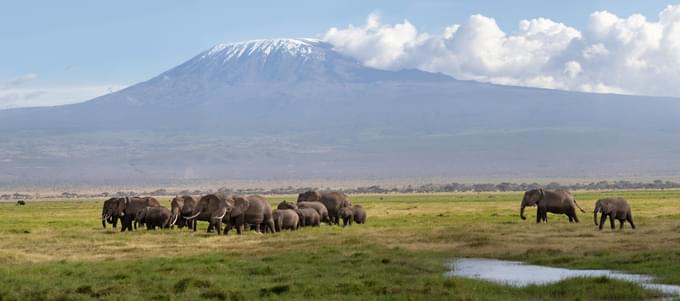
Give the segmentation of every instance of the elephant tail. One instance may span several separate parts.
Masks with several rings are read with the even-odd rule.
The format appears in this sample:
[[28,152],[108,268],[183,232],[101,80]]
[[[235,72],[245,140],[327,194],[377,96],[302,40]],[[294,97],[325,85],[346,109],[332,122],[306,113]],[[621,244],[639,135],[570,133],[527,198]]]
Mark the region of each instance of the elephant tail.
[[574,203],[575,206],[583,213],[587,212],[582,208],[580,207],[576,201],[576,199],[573,199]]

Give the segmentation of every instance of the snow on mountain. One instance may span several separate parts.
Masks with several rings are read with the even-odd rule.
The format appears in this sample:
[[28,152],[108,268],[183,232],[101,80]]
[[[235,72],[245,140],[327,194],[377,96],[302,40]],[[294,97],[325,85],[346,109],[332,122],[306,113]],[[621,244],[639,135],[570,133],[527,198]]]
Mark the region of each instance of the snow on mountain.
[[267,56],[273,53],[285,52],[291,56],[307,56],[315,52],[315,48],[325,47],[328,45],[316,39],[260,39],[242,42],[232,43],[224,43],[216,45],[201,56],[201,59],[206,59],[212,57],[222,57],[225,61],[233,58],[237,59],[245,55],[262,55]]
[[413,80],[452,80],[448,76],[413,70],[391,72],[365,67],[357,60],[343,55],[333,50],[330,44],[314,39],[268,39],[216,45],[177,67],[160,75],[156,80],[167,80],[178,79],[184,81],[200,82],[203,86],[207,83],[228,84],[263,82],[284,82],[315,81],[336,82],[340,81],[359,82],[382,80],[406,79]]

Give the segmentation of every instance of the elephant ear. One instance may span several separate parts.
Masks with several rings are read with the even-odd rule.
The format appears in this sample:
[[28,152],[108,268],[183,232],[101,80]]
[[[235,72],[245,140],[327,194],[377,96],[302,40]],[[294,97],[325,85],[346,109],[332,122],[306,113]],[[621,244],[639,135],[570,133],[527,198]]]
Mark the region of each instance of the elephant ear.
[[246,198],[241,196],[235,196],[234,199],[233,205],[232,214],[237,215],[239,215],[243,213],[248,209],[250,205],[250,201]]
[[545,197],[545,193],[543,189],[541,188],[539,188],[538,191],[539,191],[540,199],[543,199]]

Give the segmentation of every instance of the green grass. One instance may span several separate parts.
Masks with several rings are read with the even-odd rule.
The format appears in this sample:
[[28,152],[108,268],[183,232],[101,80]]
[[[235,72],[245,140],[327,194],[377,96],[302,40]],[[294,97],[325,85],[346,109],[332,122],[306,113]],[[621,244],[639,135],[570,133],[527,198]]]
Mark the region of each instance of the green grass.
[[[521,193],[473,193],[410,195],[360,195],[351,197],[354,203],[362,204],[368,212],[368,224],[345,228],[325,226],[269,235],[254,234],[219,236],[206,234],[204,222],[196,233],[177,230],[119,233],[110,228],[102,229],[99,221],[102,200],[30,202],[25,206],[0,203],[0,300],[83,300],[94,299],[117,300],[251,300],[255,299],[394,300],[640,300],[660,297],[659,293],[645,290],[634,284],[602,278],[572,279],[550,285],[516,288],[470,279],[444,277],[447,261],[456,257],[482,257],[521,260],[539,264],[577,268],[606,268],[653,275],[665,283],[680,284],[680,191],[595,192],[575,193],[577,200],[588,212],[580,215],[581,224],[569,224],[565,216],[550,215],[550,224],[534,224],[535,209],[528,209],[528,220],[522,221],[518,216]],[[592,205],[597,198],[622,194],[631,204],[638,229],[610,230],[597,231],[592,222]],[[270,197],[272,203],[292,197]]]

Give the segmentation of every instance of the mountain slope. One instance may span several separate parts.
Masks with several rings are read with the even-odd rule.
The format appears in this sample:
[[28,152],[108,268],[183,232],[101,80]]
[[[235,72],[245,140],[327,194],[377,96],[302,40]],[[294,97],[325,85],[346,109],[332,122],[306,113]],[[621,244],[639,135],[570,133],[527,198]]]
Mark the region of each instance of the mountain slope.
[[412,70],[388,71],[369,68],[336,52],[326,43],[309,39],[275,39],[218,45],[156,77],[123,90],[79,104],[47,108],[0,110],[0,183],[91,181],[97,183],[140,181],[164,182],[188,179],[275,179],[300,178],[498,177],[661,176],[675,175],[680,168],[678,133],[680,126],[675,120],[680,114],[680,99],[580,93],[501,86],[456,80],[444,75]]

